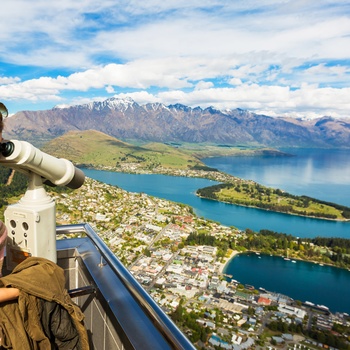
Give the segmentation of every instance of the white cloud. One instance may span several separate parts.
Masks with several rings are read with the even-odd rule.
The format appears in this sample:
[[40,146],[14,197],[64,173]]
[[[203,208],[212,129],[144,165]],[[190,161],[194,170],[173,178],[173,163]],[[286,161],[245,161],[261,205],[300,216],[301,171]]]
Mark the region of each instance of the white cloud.
[[139,92],[129,93],[123,93],[114,95],[114,97],[124,98],[129,97],[131,98],[138,103],[142,105],[144,104],[151,103],[162,103],[161,99],[158,97],[146,91],[137,91]]
[[208,89],[214,87],[214,84],[212,82],[200,81],[196,84],[195,89],[195,90],[199,90]]
[[[348,115],[349,105],[343,94],[348,93],[350,68],[350,19],[347,13],[349,3],[345,0],[325,0],[316,2],[311,0],[210,0],[165,0],[136,1],[106,0],[99,2],[88,0],[34,1],[18,0],[4,0],[1,17],[9,19],[0,32],[0,59],[2,63],[0,74],[0,97],[5,100],[69,102],[99,97],[103,99],[115,93],[122,96],[129,90],[128,95],[142,103],[150,102],[179,103],[194,105],[214,105],[218,108],[244,108],[271,112],[276,115],[291,113]],[[74,98],[68,96],[74,91]]]
[[114,88],[110,85],[109,84],[106,88],[106,92],[109,93],[115,93],[115,92]]
[[233,78],[229,80],[229,84],[232,85],[241,85],[242,83],[241,79],[237,78]]
[[0,75],[0,85],[5,85],[19,82],[20,80],[20,78],[16,77],[1,77]]
[[[140,90],[130,93],[116,94],[121,97],[129,96],[139,103],[160,102],[165,104],[180,103],[189,105],[206,107],[212,105],[220,109],[244,108],[258,112],[269,110],[271,114],[284,115],[293,115],[293,112],[311,114],[321,116],[328,114],[345,117],[349,116],[350,104],[348,100],[350,88],[322,88],[317,84],[300,83],[300,88],[292,90],[288,86],[268,85],[260,85],[256,83],[244,83],[238,78],[230,78],[229,83],[235,87],[217,88],[213,83],[200,80],[194,88],[185,92],[179,89],[185,86],[193,86],[187,81],[192,78],[191,73],[197,61],[187,61],[187,66],[182,76],[178,69],[150,61],[124,65],[111,64],[103,67],[98,67],[74,74],[67,77],[59,76],[57,78],[43,77],[22,82],[14,82],[4,85],[0,85],[0,95],[4,98],[10,99],[25,98],[32,101],[45,100],[58,101],[62,100],[61,93],[65,91],[87,91],[91,89],[105,89],[109,94],[117,92],[116,86],[131,87]],[[264,73],[264,66],[249,66],[245,65],[231,73],[245,78],[251,75]],[[157,83],[164,86],[169,90],[154,93],[148,92],[146,89]],[[213,74],[213,66],[207,67],[202,65],[200,69],[202,73],[194,72],[194,76],[205,75],[204,71],[208,70],[207,75]],[[150,73],[149,69],[140,70],[136,67],[143,63],[145,67],[154,66]],[[329,69],[320,64],[314,70],[322,72]],[[343,74],[343,70],[335,68],[330,71]],[[86,97],[81,97],[78,101],[87,101]],[[72,103],[77,104],[77,98]],[[141,74],[133,74],[139,71]],[[103,99],[102,95],[99,99]]]
[[[269,115],[280,116],[296,116],[321,117],[325,115],[331,115],[335,117],[349,117],[350,103],[348,96],[350,92],[350,88],[337,89],[329,88],[320,88],[316,86],[305,85],[301,88],[297,90],[291,90],[287,87],[273,86],[263,86],[243,84],[234,88],[214,88],[202,90],[198,90],[188,93],[179,90],[166,92],[162,92],[154,96],[154,100],[159,100],[166,104],[182,103],[193,107],[197,106],[208,107],[212,105],[220,110],[239,108],[247,109],[259,113],[265,113]],[[137,101],[137,96],[132,97]]]

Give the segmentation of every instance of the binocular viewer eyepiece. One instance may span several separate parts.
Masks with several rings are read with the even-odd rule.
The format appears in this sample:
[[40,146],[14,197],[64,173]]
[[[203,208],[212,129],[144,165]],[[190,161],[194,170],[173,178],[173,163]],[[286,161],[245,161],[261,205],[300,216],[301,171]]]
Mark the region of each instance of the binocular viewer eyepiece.
[[[57,158],[42,151],[25,141],[11,140],[2,140],[0,144],[0,164],[25,174],[29,178],[28,187],[24,196],[16,203],[8,206],[4,214],[6,226],[9,232],[6,243],[6,266],[10,271],[19,263],[31,255],[46,258],[56,263],[57,259],[56,242],[56,206],[54,198],[48,195],[43,185],[60,186],[66,186],[72,189],[77,189],[83,185],[85,178],[83,171],[77,168],[68,159]],[[4,119],[9,115],[7,109],[0,101],[0,128]]]
[[14,146],[13,142],[9,141],[5,142],[2,142],[0,145],[0,152],[3,157],[7,157],[11,155],[12,154],[14,150]]
[[8,141],[5,141],[0,144],[0,164],[17,170],[27,175],[33,173],[43,177],[43,183],[52,186],[66,186],[72,189],[77,189],[83,185],[85,178],[83,171],[77,168],[69,161],[65,159],[52,156],[36,148],[28,142],[15,140]]

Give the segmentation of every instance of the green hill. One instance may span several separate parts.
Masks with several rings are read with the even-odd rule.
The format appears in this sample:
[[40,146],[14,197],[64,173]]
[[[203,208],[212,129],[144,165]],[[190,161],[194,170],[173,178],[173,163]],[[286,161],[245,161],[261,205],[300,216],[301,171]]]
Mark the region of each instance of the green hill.
[[137,164],[140,168],[153,169],[159,166],[167,168],[188,169],[205,166],[200,160],[182,151],[168,145],[157,143],[153,143],[142,146],[137,146],[123,142],[115,138],[101,132],[92,130],[86,131],[72,131],[50,141],[43,147],[43,151],[60,158],[66,158],[76,164],[82,164],[95,167],[101,166],[114,167],[119,167],[123,164]]

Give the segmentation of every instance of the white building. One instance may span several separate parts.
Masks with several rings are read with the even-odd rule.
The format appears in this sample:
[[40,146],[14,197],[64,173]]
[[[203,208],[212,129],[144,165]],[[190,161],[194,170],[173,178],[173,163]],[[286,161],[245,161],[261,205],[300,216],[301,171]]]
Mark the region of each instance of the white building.
[[290,315],[294,315],[299,318],[304,319],[304,318],[307,313],[306,311],[301,309],[297,308],[284,304],[279,304],[278,309],[281,312]]

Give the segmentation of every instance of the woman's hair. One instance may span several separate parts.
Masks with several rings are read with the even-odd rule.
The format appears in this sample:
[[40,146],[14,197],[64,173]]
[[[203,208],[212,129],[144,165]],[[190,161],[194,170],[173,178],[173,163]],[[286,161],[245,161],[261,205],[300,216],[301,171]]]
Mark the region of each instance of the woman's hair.
[[4,124],[4,120],[8,115],[8,111],[6,107],[3,103],[0,102],[0,134],[3,130]]
[[[7,230],[5,225],[1,220],[0,222],[0,278],[2,275],[2,270],[4,259],[6,244],[7,234]],[[0,102],[0,143],[2,140],[2,133],[4,125],[4,119],[7,117],[8,113],[7,109],[4,104]]]

